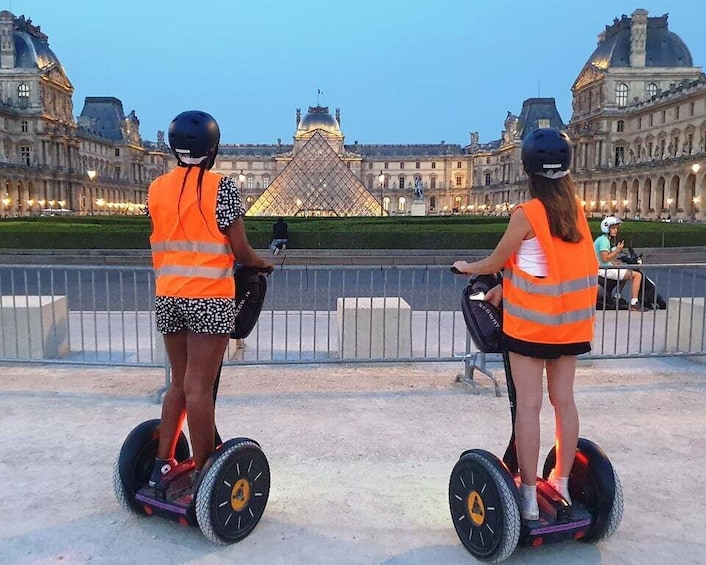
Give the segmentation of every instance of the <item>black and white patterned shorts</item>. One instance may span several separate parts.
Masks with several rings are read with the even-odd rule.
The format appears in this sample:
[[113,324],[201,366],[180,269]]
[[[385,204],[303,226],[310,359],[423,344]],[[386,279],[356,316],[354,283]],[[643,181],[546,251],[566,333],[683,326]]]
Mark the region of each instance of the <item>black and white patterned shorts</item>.
[[156,296],[155,301],[155,316],[157,330],[163,334],[177,333],[185,328],[193,333],[210,334],[229,334],[235,329],[235,300],[226,298],[208,298],[196,299],[162,296]]

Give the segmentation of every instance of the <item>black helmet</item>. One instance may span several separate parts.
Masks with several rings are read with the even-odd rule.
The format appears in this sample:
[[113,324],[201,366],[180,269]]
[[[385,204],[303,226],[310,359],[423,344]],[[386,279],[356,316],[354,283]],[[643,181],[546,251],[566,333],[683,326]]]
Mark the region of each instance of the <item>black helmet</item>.
[[168,136],[170,147],[181,166],[198,165],[210,170],[214,163],[220,139],[220,131],[217,122],[210,114],[200,111],[193,110],[183,112],[176,116],[169,125]]
[[534,174],[550,178],[560,178],[567,175],[572,156],[572,150],[569,137],[565,133],[553,128],[544,128],[530,132],[523,142],[521,152],[521,160],[526,173],[530,175]]

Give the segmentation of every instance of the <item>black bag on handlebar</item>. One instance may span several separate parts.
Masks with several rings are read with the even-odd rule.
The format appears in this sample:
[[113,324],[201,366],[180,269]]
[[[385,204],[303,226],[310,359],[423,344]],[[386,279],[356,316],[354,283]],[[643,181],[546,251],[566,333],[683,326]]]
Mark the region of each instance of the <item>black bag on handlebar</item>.
[[231,334],[231,339],[242,339],[248,336],[257,322],[264,302],[267,288],[266,276],[254,267],[235,265],[234,274],[236,287],[235,306],[235,329]]
[[466,325],[473,342],[480,351],[486,353],[502,353],[502,307],[498,308],[480,297],[479,292],[484,294],[501,282],[501,278],[497,275],[473,275],[462,294],[462,311]]

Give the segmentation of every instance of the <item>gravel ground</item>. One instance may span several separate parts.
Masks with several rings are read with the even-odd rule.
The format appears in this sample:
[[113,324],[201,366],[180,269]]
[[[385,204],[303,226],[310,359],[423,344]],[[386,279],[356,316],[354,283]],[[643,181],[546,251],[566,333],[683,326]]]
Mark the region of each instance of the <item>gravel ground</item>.
[[[270,498],[261,523],[247,539],[232,546],[214,546],[195,528],[187,528],[156,518],[134,518],[119,508],[112,491],[111,476],[114,459],[127,433],[141,421],[160,415],[153,398],[165,379],[160,369],[107,368],[0,364],[0,497],[3,511],[0,523],[0,563],[265,563],[410,564],[474,562],[456,537],[448,510],[447,494],[449,474],[461,451],[477,446],[502,455],[510,433],[507,397],[495,398],[491,383],[479,374],[475,390],[455,380],[461,364],[420,364],[235,367],[224,368],[216,416],[223,437],[248,436],[260,442],[270,462],[272,477]],[[684,359],[583,362],[579,367],[576,387],[583,435],[599,443],[610,457],[623,483],[625,502],[624,520],[614,537],[597,545],[570,542],[536,549],[518,549],[508,563],[706,563],[706,526],[700,513],[706,506],[706,492],[697,481],[706,463],[705,416],[706,367]],[[543,408],[543,454],[550,448],[554,421],[547,401]],[[493,364],[494,373],[502,375],[502,367]]]

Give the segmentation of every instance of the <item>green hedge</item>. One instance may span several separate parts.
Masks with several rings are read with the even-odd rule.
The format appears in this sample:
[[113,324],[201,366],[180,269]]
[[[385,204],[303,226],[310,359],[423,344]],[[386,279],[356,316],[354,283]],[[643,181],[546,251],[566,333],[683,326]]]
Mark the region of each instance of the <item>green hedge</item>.
[[[289,248],[301,249],[491,249],[497,244],[507,225],[507,218],[455,216],[437,217],[407,217],[377,218],[287,218],[290,234]],[[94,216],[90,217],[65,217],[8,219],[0,220],[0,248],[42,249],[147,249],[149,239],[149,220],[139,216]],[[625,221],[620,230],[626,245],[640,248],[706,246],[706,224],[689,224]],[[244,220],[251,244],[257,248],[266,248],[272,237],[273,218],[248,218]],[[599,220],[591,220],[590,224],[594,237],[600,233]]]

